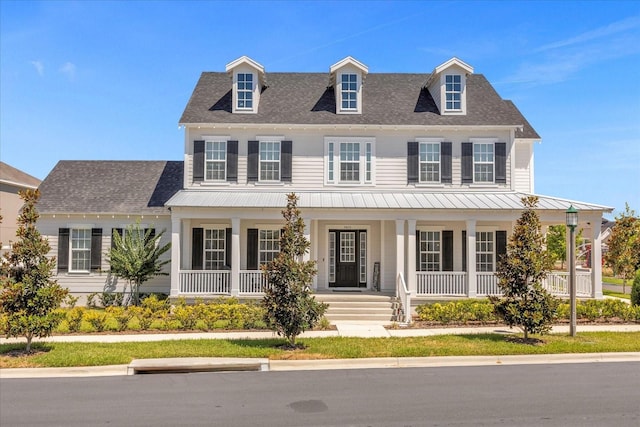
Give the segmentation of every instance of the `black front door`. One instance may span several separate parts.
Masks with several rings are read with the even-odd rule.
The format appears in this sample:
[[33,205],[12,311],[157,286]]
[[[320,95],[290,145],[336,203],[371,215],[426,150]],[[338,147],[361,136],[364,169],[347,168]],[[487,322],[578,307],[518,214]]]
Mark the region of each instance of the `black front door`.
[[329,260],[330,264],[329,281],[331,287],[366,287],[366,267],[366,231],[362,230],[330,230],[329,241]]

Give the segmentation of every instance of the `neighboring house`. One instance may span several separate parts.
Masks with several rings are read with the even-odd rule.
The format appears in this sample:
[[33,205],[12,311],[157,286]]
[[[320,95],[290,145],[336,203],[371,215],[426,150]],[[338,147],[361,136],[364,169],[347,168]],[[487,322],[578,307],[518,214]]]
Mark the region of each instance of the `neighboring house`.
[[18,228],[17,219],[24,202],[18,195],[19,191],[27,189],[36,189],[40,183],[40,180],[5,163],[0,161],[0,215],[2,215],[2,221],[0,225],[0,242],[1,244],[0,253],[9,250],[12,242],[16,240],[16,233]]
[[[319,293],[335,290],[366,290],[406,296],[405,287],[415,296],[479,296],[497,292],[494,268],[522,211],[521,197],[534,193],[533,150],[540,137],[511,101],[503,100],[482,74],[474,74],[472,67],[454,57],[429,73],[369,73],[367,66],[348,56],[322,73],[269,73],[253,59],[242,57],[228,64],[224,72],[203,72],[179,122],[184,128],[184,169],[181,162],[60,162],[42,184],[41,229],[49,236],[60,263],[58,282],[77,292],[99,291],[107,268],[102,254],[109,246],[112,232],[139,218],[143,223],[167,229],[172,243],[170,276],[155,279],[152,289],[176,295],[259,295],[263,281],[259,267],[277,255],[287,193],[296,192],[312,248],[306,257],[317,261],[318,273],[313,286]],[[600,220],[609,207],[540,196],[538,212],[544,225],[563,224],[570,203],[580,211],[580,225],[594,242],[600,242]],[[601,297],[600,244],[592,254],[596,268],[578,277],[578,293],[584,296]],[[567,292],[564,274],[550,276],[547,286],[558,294]],[[152,197],[160,186],[163,197]],[[164,164],[172,172],[161,173]]]

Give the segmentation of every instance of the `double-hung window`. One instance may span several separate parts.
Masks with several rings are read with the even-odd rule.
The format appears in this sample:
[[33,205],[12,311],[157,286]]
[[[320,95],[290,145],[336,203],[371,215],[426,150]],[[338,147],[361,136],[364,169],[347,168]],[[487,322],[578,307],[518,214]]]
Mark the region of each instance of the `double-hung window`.
[[327,184],[368,184],[373,182],[375,154],[374,153],[374,142],[373,138],[335,138],[331,137],[326,139],[326,180]]
[[227,152],[226,141],[205,141],[205,181],[226,181],[226,156]]
[[280,181],[281,164],[280,163],[281,154],[280,145],[280,141],[260,141],[259,181]]
[[357,102],[357,74],[341,74],[340,91],[341,89],[341,110],[346,111],[352,110],[353,111],[357,111],[358,107]]
[[440,157],[441,153],[440,148],[440,143],[436,142],[421,142],[419,148],[419,156],[420,178],[420,183],[440,183]]
[[473,164],[474,182],[479,183],[494,183],[494,143],[473,143]]
[[452,111],[462,110],[462,80],[461,75],[445,75],[445,95],[446,99],[445,108],[447,110],[454,110]]
[[441,271],[441,233],[438,231],[419,231],[419,262],[418,271]]
[[259,265],[265,265],[274,259],[278,254],[280,250],[280,236],[281,232],[280,229],[260,229],[258,235],[258,245]]
[[494,232],[482,231],[478,231],[476,234],[476,271],[481,272],[489,272],[494,271]]
[[225,260],[226,246],[226,229],[204,229],[204,270],[220,270],[224,268],[226,264]]
[[244,109],[249,110],[253,109],[253,87],[254,89],[253,74],[251,73],[237,73],[237,109]]
[[71,230],[70,237],[71,243],[70,247],[71,255],[71,262],[69,271],[76,272],[89,272],[91,268],[91,241],[92,233],[91,228],[75,228]]

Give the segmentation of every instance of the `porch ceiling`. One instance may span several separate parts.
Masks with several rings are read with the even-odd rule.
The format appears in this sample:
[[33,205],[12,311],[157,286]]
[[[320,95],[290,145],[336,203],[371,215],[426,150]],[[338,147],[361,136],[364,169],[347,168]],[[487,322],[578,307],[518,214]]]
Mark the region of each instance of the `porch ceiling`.
[[[523,208],[521,198],[529,195],[521,192],[433,192],[415,193],[411,192],[399,193],[370,191],[348,192],[313,192],[303,191],[295,193],[299,196],[298,207],[304,208],[351,209],[430,209],[453,210],[458,209],[481,210],[519,210]],[[228,208],[281,208],[286,205],[286,195],[292,191],[216,191],[182,190],[174,195],[166,204],[170,207],[205,207]],[[613,208],[599,205],[539,195],[538,210],[566,210],[571,204],[580,211],[598,211],[611,212]]]

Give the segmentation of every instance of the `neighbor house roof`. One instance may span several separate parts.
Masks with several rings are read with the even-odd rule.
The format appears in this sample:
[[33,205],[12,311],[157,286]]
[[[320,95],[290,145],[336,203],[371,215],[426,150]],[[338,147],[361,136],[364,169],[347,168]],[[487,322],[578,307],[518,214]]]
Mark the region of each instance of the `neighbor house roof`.
[[182,188],[183,176],[183,161],[60,161],[40,185],[41,197],[38,203],[38,212],[43,213],[71,213],[136,214],[170,214],[165,204],[172,196]]
[[[298,207],[302,208],[359,209],[436,209],[444,210],[453,209],[490,210],[523,210],[523,205],[521,199],[529,194],[518,192],[436,192],[404,193],[379,191],[337,192],[295,192],[299,198]],[[212,191],[184,190],[179,192],[167,202],[168,206],[183,207],[255,208],[280,208],[286,205],[288,192],[266,191]],[[612,211],[610,207],[539,195],[537,210],[566,210],[571,204],[580,211]]]
[[33,188],[37,188],[41,181],[37,178],[30,175],[3,162],[0,161],[0,183],[11,185],[16,187]]
[[329,85],[330,77],[329,73],[268,73],[269,86],[262,88],[257,114],[232,114],[232,78],[225,72],[203,72],[180,119],[180,124],[246,124],[373,125],[454,126],[507,126],[522,127],[522,131],[516,134],[517,138],[541,139],[537,133],[525,119],[512,102],[503,100],[482,74],[470,74],[467,78],[467,115],[441,115],[430,93],[424,86],[430,74],[386,73],[369,73],[363,86],[362,105],[362,114],[336,114],[335,89]]

